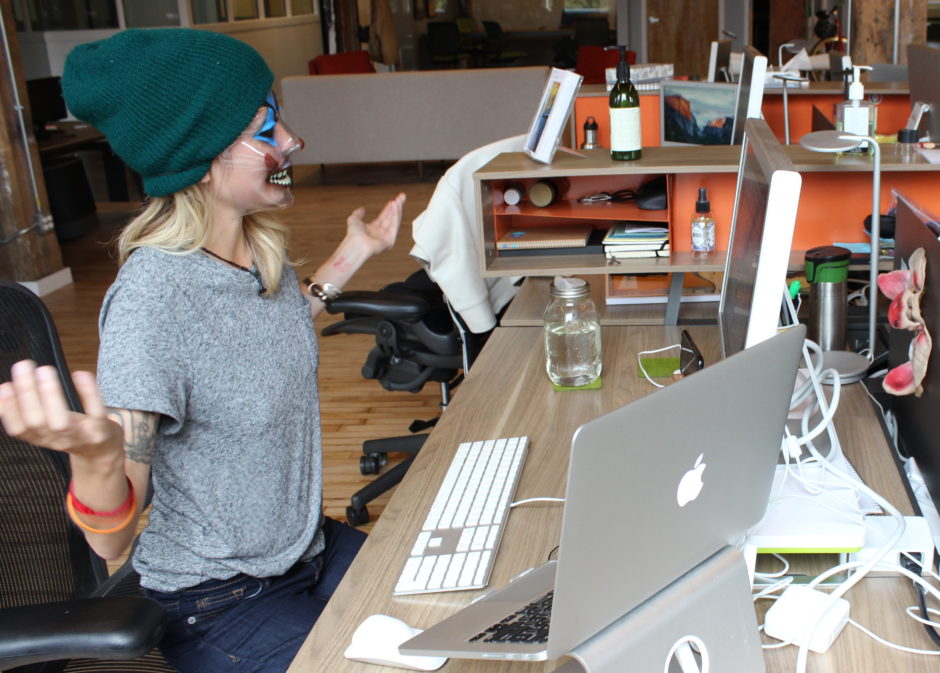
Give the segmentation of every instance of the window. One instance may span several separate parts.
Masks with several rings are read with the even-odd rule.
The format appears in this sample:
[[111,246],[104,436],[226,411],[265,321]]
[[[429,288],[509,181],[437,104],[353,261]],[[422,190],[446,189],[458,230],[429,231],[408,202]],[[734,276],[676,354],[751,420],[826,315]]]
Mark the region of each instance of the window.
[[233,0],[232,3],[234,18],[235,21],[250,19],[255,19],[259,18],[258,6],[256,0]]
[[150,0],[146,3],[139,2],[139,0],[123,0],[125,28],[180,26],[180,20],[177,0]]
[[191,0],[191,4],[192,24],[198,24],[228,22],[227,5],[226,0]]
[[590,14],[605,13],[609,11],[608,0],[564,0],[564,11],[574,13],[586,13]]
[[291,0],[291,12],[292,16],[296,16],[300,15],[313,13],[313,0]]
[[283,17],[287,15],[286,0],[264,0],[265,17]]
[[28,9],[31,20],[31,27],[33,31],[56,30],[72,30],[110,28],[118,28],[117,12],[114,0],[77,0],[67,3],[50,0],[29,0]]

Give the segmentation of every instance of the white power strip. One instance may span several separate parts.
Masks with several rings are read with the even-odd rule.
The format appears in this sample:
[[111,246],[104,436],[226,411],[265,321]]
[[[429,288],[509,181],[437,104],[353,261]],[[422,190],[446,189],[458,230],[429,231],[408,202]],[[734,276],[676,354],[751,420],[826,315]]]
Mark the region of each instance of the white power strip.
[[[922,574],[920,569],[911,565],[910,560],[901,554],[904,552],[918,560],[921,566],[930,568],[933,564],[934,546],[929,526],[923,517],[907,516],[905,520],[905,529],[903,535],[892,550],[880,561],[873,568],[869,575],[885,575],[898,574],[894,567],[901,565],[918,574]],[[847,561],[868,562],[894,532],[898,523],[891,516],[865,516],[866,536],[865,545],[861,550],[847,555]]]

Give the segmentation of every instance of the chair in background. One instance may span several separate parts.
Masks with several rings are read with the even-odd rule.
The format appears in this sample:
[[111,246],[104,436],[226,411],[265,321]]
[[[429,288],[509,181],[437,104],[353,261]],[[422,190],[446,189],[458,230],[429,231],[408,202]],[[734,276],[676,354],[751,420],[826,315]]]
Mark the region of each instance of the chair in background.
[[486,36],[482,46],[482,53],[483,65],[490,66],[511,65],[528,56],[527,52],[506,50],[506,39],[500,23],[492,21],[483,21],[483,25]]
[[[374,334],[376,344],[370,351],[362,368],[363,378],[378,380],[385,390],[417,393],[427,382],[438,382],[441,389],[441,410],[446,409],[453,389],[461,382],[464,365],[464,343],[439,289],[424,271],[418,271],[403,282],[392,284],[377,292],[359,291],[345,292],[326,307],[327,313],[343,313],[343,319],[324,328],[320,334],[327,336],[338,334]],[[426,439],[427,434],[412,434],[396,437],[368,440],[363,443],[363,455],[360,459],[360,471],[363,475],[378,474],[387,462],[389,453],[403,453],[409,456],[352,495],[346,513],[348,522],[356,527],[369,521],[367,504],[400,482]],[[433,421],[414,421],[409,429],[414,433],[434,425]]]
[[[425,267],[401,283],[395,283],[377,292],[345,291],[325,309],[329,314],[343,313],[344,319],[323,329],[321,335],[348,334],[374,334],[376,346],[371,349],[362,370],[363,377],[377,379],[385,389],[418,392],[426,382],[438,382],[441,387],[441,408],[445,411],[452,393],[474,361],[496,323],[498,314],[516,293],[515,278],[481,278],[473,190],[473,173],[501,152],[522,151],[524,134],[478,147],[456,162],[441,178],[426,209],[414,221],[411,234],[416,244],[410,254]],[[425,433],[365,441],[359,469],[364,474],[376,474],[385,466],[388,453],[399,452],[409,456],[352,496],[347,512],[348,523],[357,526],[370,520],[366,504],[399,483],[426,439]],[[435,421],[412,423],[412,433],[433,425]]]
[[[24,673],[49,673],[53,671],[114,672],[128,671],[172,673],[173,669],[154,648],[164,633],[165,617],[162,605],[141,595],[137,576],[128,562],[109,579],[105,562],[89,548],[82,533],[70,522],[63,506],[70,476],[68,458],[64,453],[47,450],[7,436],[0,425],[0,670]],[[80,409],[52,319],[40,299],[18,284],[0,282],[0,382],[9,381],[11,364],[26,358],[57,368],[71,408]],[[119,664],[109,660],[134,660]]]
[[612,44],[611,30],[608,21],[607,17],[589,17],[580,19],[575,22],[575,36],[574,34],[575,45],[579,48],[586,45],[601,46],[606,46]]
[[455,21],[434,21],[427,23],[427,45],[432,66],[437,67],[447,66],[455,68],[461,63],[471,58],[471,53],[463,48],[462,36]]
[[[585,45],[578,48],[577,60],[574,71],[583,76],[583,84],[606,84],[606,68],[615,68],[619,60],[619,52],[615,50],[605,50],[603,46],[591,45]],[[635,64],[636,53],[632,51],[626,51],[627,63]]]
[[369,52],[364,50],[345,52],[334,54],[321,54],[308,62],[308,71],[310,75],[370,73],[376,72],[370,58]]

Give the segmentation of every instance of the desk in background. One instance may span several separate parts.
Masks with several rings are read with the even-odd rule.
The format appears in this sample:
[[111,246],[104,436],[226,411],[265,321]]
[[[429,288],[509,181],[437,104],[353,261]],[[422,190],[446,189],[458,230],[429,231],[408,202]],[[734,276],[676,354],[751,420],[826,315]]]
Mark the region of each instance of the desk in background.
[[[788,95],[791,142],[797,143],[802,136],[814,130],[813,125],[813,108],[829,120],[834,122],[834,106],[845,98],[841,82],[811,82],[807,88],[789,88]],[[868,83],[865,88],[866,97],[879,96],[880,100],[878,107],[877,132],[883,134],[894,134],[905,126],[911,107],[907,82]],[[576,100],[572,117],[572,133],[578,147],[584,140],[583,126],[587,116],[594,116],[599,123],[599,145],[609,148],[610,138],[608,110],[608,93],[604,84],[583,85]],[[661,140],[660,90],[640,91],[641,130],[643,147],[660,146]],[[784,137],[783,87],[765,88],[762,109],[764,116],[782,144]]]
[[[370,614],[386,613],[423,629],[446,617],[482,593],[477,591],[394,597],[391,591],[459,442],[527,434],[532,442],[515,498],[564,496],[571,436],[580,424],[653,391],[652,387],[636,375],[636,352],[679,342],[679,329],[658,327],[604,327],[604,384],[602,390],[555,393],[545,375],[541,328],[497,328],[381,516],[360,553],[289,669],[289,673],[378,673],[398,670],[345,660],[343,653],[356,627]],[[844,450],[868,484],[898,505],[904,514],[913,513],[893,459],[867,397],[858,384],[845,389],[836,420]],[[543,563],[558,543],[563,506],[555,503],[538,503],[517,508],[510,514],[489,587],[498,588],[521,571]],[[903,615],[903,608],[917,601],[909,583],[894,579],[867,579],[848,594],[854,618],[894,641],[921,648],[930,648],[930,641],[919,625]],[[935,670],[935,661],[883,648],[849,626],[826,655],[811,654],[810,670],[818,672],[882,673],[887,670],[923,673]],[[454,659],[442,671],[480,673],[547,673],[556,669],[556,663],[513,663]],[[688,328],[709,363],[717,358],[717,335],[714,328],[697,326]],[[769,650],[765,657],[770,673],[792,671],[796,649]],[[602,512],[609,520],[611,534],[622,533],[626,512]]]
[[103,134],[91,125],[81,122],[62,121],[55,124],[55,130],[43,139],[36,141],[41,160],[45,161],[60,155],[83,150],[97,151],[101,154],[110,201],[130,201],[130,196],[125,171],[125,164],[115,155]]

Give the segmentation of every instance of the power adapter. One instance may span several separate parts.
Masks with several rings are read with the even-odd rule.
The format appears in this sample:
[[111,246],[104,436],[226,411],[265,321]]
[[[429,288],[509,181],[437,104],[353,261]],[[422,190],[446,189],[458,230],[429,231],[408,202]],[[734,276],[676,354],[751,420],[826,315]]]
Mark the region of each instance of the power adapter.
[[[900,565],[917,574],[923,574],[922,567],[930,568],[933,563],[934,543],[928,523],[922,516],[905,516],[905,529],[900,539],[890,551],[869,571],[869,576],[897,575],[896,566]],[[896,530],[897,522],[892,516],[865,516],[866,538],[864,547],[857,552],[849,553],[846,560],[865,563],[870,560]],[[914,563],[903,552],[916,559],[921,567]]]
[[808,640],[807,648],[818,653],[823,653],[827,651],[849,620],[850,603],[841,597],[834,600],[826,593],[801,585],[790,585],[765,614],[764,633],[772,638],[802,646]]

